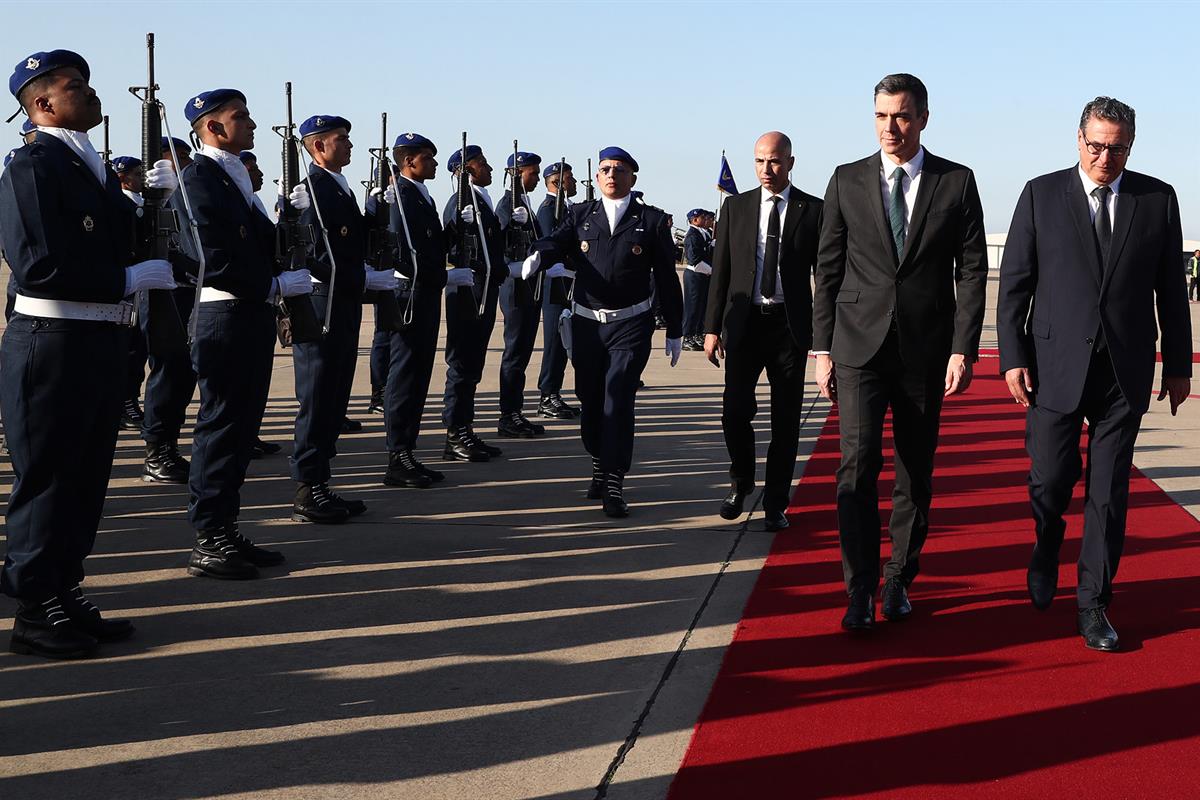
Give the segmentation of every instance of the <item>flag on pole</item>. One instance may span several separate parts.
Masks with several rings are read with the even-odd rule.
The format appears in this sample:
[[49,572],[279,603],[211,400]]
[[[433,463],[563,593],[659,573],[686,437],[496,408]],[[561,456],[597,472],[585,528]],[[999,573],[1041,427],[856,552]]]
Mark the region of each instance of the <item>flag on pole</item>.
[[724,152],[721,159],[721,165],[719,177],[717,183],[717,188],[722,192],[731,195],[737,195],[738,191]]

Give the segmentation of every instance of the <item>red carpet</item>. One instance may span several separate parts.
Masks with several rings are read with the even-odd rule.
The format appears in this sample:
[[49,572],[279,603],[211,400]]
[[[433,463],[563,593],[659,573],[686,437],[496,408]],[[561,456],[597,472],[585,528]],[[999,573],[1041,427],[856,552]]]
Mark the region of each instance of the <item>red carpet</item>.
[[[1022,414],[998,377],[986,376],[943,411],[932,528],[912,596],[916,610],[909,622],[881,625],[867,637],[851,637],[838,629],[845,602],[835,524],[834,475],[838,463],[836,418],[830,418],[793,499],[793,527],[778,536],[753,592],[669,796],[673,798],[814,798],[845,797],[932,798],[1171,798],[1200,797],[1200,524],[1145,477],[1134,475],[1126,547],[1110,616],[1121,635],[1124,652],[1106,655],[1086,650],[1074,630],[1074,567],[1081,527],[1081,490],[1071,510],[1058,600],[1048,612],[1036,612],[1026,598],[1025,569],[1033,541],[1027,498]],[[888,457],[881,494],[890,495],[891,463]]]

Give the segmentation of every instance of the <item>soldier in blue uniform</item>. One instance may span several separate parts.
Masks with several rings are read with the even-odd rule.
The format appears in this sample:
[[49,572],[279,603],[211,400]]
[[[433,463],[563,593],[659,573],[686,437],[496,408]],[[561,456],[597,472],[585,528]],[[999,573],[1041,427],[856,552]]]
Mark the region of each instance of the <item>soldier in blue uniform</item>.
[[[126,377],[126,388],[121,423],[121,428],[129,430],[141,430],[145,418],[139,403],[148,355],[148,346],[144,326],[139,336],[136,330],[130,338]],[[141,194],[143,187],[143,165],[141,160],[132,156],[120,156],[111,160],[111,167],[119,180],[122,192],[134,206],[136,213],[145,204]],[[144,319],[144,315],[139,314],[139,323]]]
[[[545,433],[544,426],[533,423],[522,414],[527,367],[532,354],[542,313],[541,275],[526,281],[520,277],[520,266],[529,254],[529,246],[548,231],[540,229],[536,217],[531,213],[528,195],[538,184],[541,159],[536,153],[518,152],[508,157],[507,168],[512,183],[497,205],[496,213],[506,236],[506,257],[513,266],[500,288],[499,304],[504,316],[503,331],[505,344],[499,371],[499,407],[498,436],[510,438],[531,438]],[[513,187],[518,187],[515,203]]]
[[[330,466],[349,401],[355,369],[364,290],[394,290],[397,281],[391,273],[370,271],[365,265],[367,224],[342,169],[351,162],[350,121],[333,114],[309,117],[298,127],[302,142],[312,160],[308,173],[308,191],[314,203],[301,213],[300,222],[315,230],[315,257],[309,258],[313,283],[312,300],[318,319],[324,320],[329,309],[328,333],[318,342],[293,344],[296,397],[299,403],[290,473],[298,485],[293,507],[292,519],[323,523],[340,522],[367,511],[363,501],[343,499],[329,488]],[[320,235],[322,221],[329,240]]]
[[191,163],[192,148],[188,143],[177,137],[171,137],[170,141],[174,143],[175,153],[178,155],[180,163],[175,165],[168,137],[163,136],[161,140],[161,158],[171,162],[176,168],[176,172],[180,171]]
[[397,137],[392,151],[396,174],[393,185],[385,194],[389,204],[390,226],[398,242],[397,271],[405,277],[402,288],[398,289],[398,301],[408,321],[401,331],[387,331],[384,349],[388,356],[383,395],[389,462],[383,482],[390,486],[425,488],[444,479],[444,474],[423,464],[413,455],[429,389],[441,320],[442,296],[447,284],[447,243],[440,217],[425,182],[434,179],[438,165],[434,143],[419,133],[405,132]]
[[[83,594],[84,561],[93,546],[108,483],[119,424],[132,307],[127,298],[141,289],[173,289],[170,266],[164,259],[133,263],[133,208],[86,134],[102,122],[101,102],[89,84],[90,68],[81,56],[65,49],[31,54],[15,66],[8,87],[38,128],[0,176],[0,232],[17,287],[15,310],[0,343],[0,407],[6,426],[14,479],[6,513],[7,549],[0,587],[19,602],[9,648],[15,652],[58,658],[86,656],[101,642],[126,637],[133,631],[128,621],[105,619]],[[154,188],[174,189],[174,175],[168,174]]]
[[696,207],[687,213],[689,226],[684,239],[684,252],[685,270],[683,278],[684,300],[683,349],[691,351],[703,351],[704,319],[710,280],[713,243],[707,226],[708,211]]
[[[538,384],[540,396],[538,415],[549,418],[572,419],[579,415],[578,410],[565,402],[561,395],[568,355],[559,332],[559,322],[563,311],[570,306],[569,297],[575,274],[561,263],[545,271],[542,294],[543,352]],[[556,194],[561,181],[563,188],[564,201],[563,210],[564,216],[570,204],[569,199],[577,194],[577,184],[570,165],[554,162],[545,168],[543,176],[548,194],[537,210],[537,220],[542,235],[550,235],[557,226],[555,222]],[[558,175],[562,166],[563,176]]]
[[[186,102],[185,115],[200,143],[192,163],[181,172],[181,181],[190,196],[203,250],[205,273],[200,291],[192,358],[200,394],[200,409],[195,427],[189,483],[189,521],[197,533],[188,569],[192,575],[231,579],[256,578],[259,567],[282,563],[283,554],[256,546],[239,531],[240,491],[265,407],[270,382],[275,336],[273,303],[278,297],[312,293],[311,275],[304,269],[276,274],[274,226],[253,202],[250,177],[238,154],[253,147],[255,125],[247,109],[245,96],[235,89],[218,89],[197,94]],[[201,260],[191,236],[185,234],[180,241],[190,257]],[[181,190],[172,197],[173,207],[186,219]],[[300,188],[292,190],[292,199],[299,207],[307,192]]]
[[682,295],[675,269],[674,247],[667,213],[651,205],[636,202],[631,194],[639,164],[622,148],[610,147],[600,151],[597,178],[602,198],[572,206],[565,222],[550,235],[535,243],[535,252],[525,262],[522,275],[527,278],[544,265],[564,264],[576,270],[571,322],[571,356],[575,371],[576,393],[582,405],[581,432],[585,447],[592,458],[593,477],[588,489],[588,499],[602,499],[605,515],[622,518],[630,513],[623,495],[623,480],[632,463],[635,394],[650,353],[654,321],[650,294],[653,281],[666,324],[666,353],[674,367],[681,352]]
[[[461,214],[457,210],[457,195],[451,196],[443,212],[443,220],[448,244],[448,262],[454,266],[447,275],[446,318],[446,352],[447,373],[444,397],[443,421],[447,429],[444,456],[456,460],[483,462],[502,455],[501,449],[484,442],[473,430],[476,389],[482,377],[489,340],[494,326],[500,285],[509,274],[504,255],[504,235],[486,188],[492,182],[492,169],[478,145],[467,145],[465,156],[460,149],[449,158],[448,167],[456,175],[464,168],[469,174],[471,194]],[[479,238],[478,269],[473,274],[466,254],[459,251],[460,230],[469,225]]]

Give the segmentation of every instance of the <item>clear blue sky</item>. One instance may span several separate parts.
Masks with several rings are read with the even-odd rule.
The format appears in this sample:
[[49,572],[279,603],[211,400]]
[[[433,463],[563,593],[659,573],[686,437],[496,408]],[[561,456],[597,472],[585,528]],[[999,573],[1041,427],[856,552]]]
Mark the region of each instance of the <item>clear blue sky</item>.
[[[931,119],[923,140],[931,151],[975,168],[990,232],[1006,232],[1014,202],[1027,178],[1074,164],[1077,119],[1084,102],[1101,93],[1129,102],[1138,112],[1138,134],[1129,167],[1167,180],[1179,191],[1186,238],[1200,239],[1200,5],[1193,3],[843,3],[655,2],[594,3],[310,3],[306,2],[4,3],[0,53],[5,70],[32,51],[64,47],[84,54],[112,122],[116,154],[137,153],[139,107],[125,87],[144,81],[144,33],[157,33],[159,82],[178,136],[184,100],[200,90],[228,86],[244,90],[259,128],[256,149],[269,179],[278,175],[278,140],[268,128],[283,121],[283,82],[294,81],[297,119],[318,113],[343,115],[353,121],[356,158],[347,171],[353,181],[365,177],[368,146],[377,146],[379,112],[389,111],[390,134],[413,129],[436,141],[443,165],[465,128],[496,165],[504,160],[514,138],[549,162],[565,155],[579,173],[601,147],[617,143],[632,152],[642,165],[638,188],[682,223],[687,208],[714,205],[720,153],[725,148],[740,189],[753,187],[752,146],[758,134],[777,127],[796,143],[795,185],[821,196],[834,167],[874,151],[871,88],[887,72],[907,71],[922,77],[930,91]],[[440,203],[450,194],[450,180],[442,169],[431,189]]]

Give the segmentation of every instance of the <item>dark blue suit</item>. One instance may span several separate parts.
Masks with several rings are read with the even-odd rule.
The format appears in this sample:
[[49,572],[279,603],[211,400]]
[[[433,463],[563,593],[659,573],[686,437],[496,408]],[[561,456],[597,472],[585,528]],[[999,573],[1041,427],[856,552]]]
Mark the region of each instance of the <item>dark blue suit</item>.
[[[569,285],[568,279],[545,276],[544,281],[542,299],[543,337],[543,354],[538,386],[541,397],[561,393],[568,356],[558,331],[558,324],[563,310],[569,307],[569,303],[556,302],[562,292],[556,291],[555,284]],[[551,234],[556,226],[554,222],[555,196],[548,194],[536,212],[540,230],[545,236]]]
[[[564,224],[534,245],[542,254],[543,268],[560,261],[576,271],[574,303],[593,310],[617,310],[637,305],[650,299],[652,281],[667,325],[667,338],[681,337],[682,296],[675,268],[675,250],[666,214],[661,209],[632,200],[611,232],[603,203],[599,200],[571,206]],[[572,318],[572,359],[575,369],[577,395],[581,403],[581,431],[585,447],[605,472],[627,473],[632,461],[635,393],[649,356],[654,325],[653,313],[647,312],[603,324],[576,314]]]
[[[0,401],[14,476],[7,512],[7,552],[0,584],[7,595],[38,603],[79,583],[83,577],[83,561],[92,549],[110,474],[121,409],[131,329],[114,323],[40,318],[15,313],[7,325],[0,348]],[[103,185],[68,145],[40,131],[32,143],[20,149],[0,178],[0,233],[19,293],[30,297],[112,304],[123,301],[126,267],[132,263],[133,209],[110,170]]]
[[[472,200],[477,217],[473,227],[477,231],[481,222],[484,238],[478,258],[484,264],[484,248],[490,261],[491,271],[484,297],[485,276],[482,268],[476,273],[474,287],[461,287],[446,296],[447,341],[445,356],[447,371],[444,399],[443,422],[449,429],[472,425],[474,420],[476,388],[482,377],[489,340],[495,323],[497,303],[500,287],[508,273],[504,257],[504,240],[500,222],[487,203],[477,194]],[[456,212],[456,196],[451,196],[443,212],[448,247],[448,261],[455,266],[469,266],[457,250],[458,230],[462,223]],[[477,316],[471,305],[483,307],[483,313]]]
[[[305,484],[326,483],[330,477],[330,465],[349,401],[357,359],[357,349],[365,284],[366,223],[354,197],[347,193],[331,174],[319,166],[311,165],[308,180],[314,205],[300,214],[301,225],[311,225],[315,233],[315,254],[307,264],[315,280],[312,301],[318,320],[324,320],[327,312],[331,282],[333,290],[333,303],[328,332],[317,342],[293,344],[293,353],[296,398],[299,402],[291,467],[291,478]],[[318,206],[328,235],[332,258],[320,233]]]
[[[398,205],[390,205],[391,229],[395,233],[399,246],[397,269],[409,279],[409,291],[400,295],[402,309],[412,300],[412,322],[401,331],[387,333],[390,358],[386,372],[385,417],[388,450],[392,452],[415,448],[428,393],[441,321],[442,296],[446,285],[446,238],[436,209],[410,180],[399,176],[396,180],[398,201],[403,207],[413,242],[406,237]],[[413,261],[414,251],[417,265],[414,276]]]
[[[704,335],[704,322],[711,275],[702,274],[693,270],[685,270],[683,278],[684,286],[684,319],[682,332],[685,337]],[[706,262],[711,268],[713,247],[711,238],[694,225],[689,227],[684,240],[684,257],[687,265],[694,266],[700,262]]]
[[[218,163],[199,153],[179,177],[189,193],[206,261],[204,285],[236,295],[237,299],[201,303],[191,355],[200,392],[200,408],[194,433],[189,488],[189,521],[197,531],[211,531],[236,522],[240,509],[240,493],[269,392],[275,337],[274,308],[268,301],[275,269],[274,254],[275,240],[274,225],[249,202]],[[184,234],[180,241],[187,256],[199,260],[191,235]],[[184,219],[182,192],[176,192],[170,201]]]
[[[528,281],[507,276],[500,287],[499,304],[504,316],[504,337],[505,345],[499,372],[499,403],[501,415],[522,411],[527,367],[532,354],[542,313],[541,295],[534,288],[542,281],[539,275]],[[531,243],[543,235],[537,220],[530,209],[530,219],[523,225],[517,225],[512,221],[513,203],[511,190],[497,203],[496,214],[502,227],[507,233],[513,226],[529,233]],[[522,261],[529,253],[508,252],[508,258]],[[528,197],[524,196],[524,204],[528,204]]]

